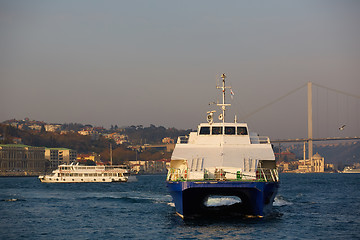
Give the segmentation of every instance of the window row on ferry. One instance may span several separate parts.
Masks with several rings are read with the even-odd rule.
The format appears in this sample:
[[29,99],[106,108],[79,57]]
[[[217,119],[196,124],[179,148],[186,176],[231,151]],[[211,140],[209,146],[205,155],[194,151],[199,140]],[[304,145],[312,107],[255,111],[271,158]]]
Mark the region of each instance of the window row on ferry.
[[87,173],[81,174],[83,173],[60,173],[59,172],[58,177],[95,177],[97,176],[101,177],[114,176],[118,176],[118,173]]
[[[76,168],[77,170],[82,169],[82,170],[89,169],[94,169],[97,167],[95,166],[76,166]],[[64,170],[72,170],[73,168],[69,166],[63,166],[59,169]]]
[[225,135],[248,135],[248,132],[246,127],[240,127],[224,126],[226,127],[220,126],[202,126],[200,129],[199,134],[202,135],[222,135],[224,131]]

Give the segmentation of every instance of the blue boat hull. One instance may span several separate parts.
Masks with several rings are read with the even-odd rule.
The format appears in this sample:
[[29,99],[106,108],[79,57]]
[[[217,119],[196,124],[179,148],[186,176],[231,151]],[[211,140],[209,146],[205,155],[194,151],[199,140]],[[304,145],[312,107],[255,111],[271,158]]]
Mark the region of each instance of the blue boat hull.
[[[271,210],[275,196],[277,193],[279,186],[279,182],[252,182],[230,181],[204,181],[200,182],[188,181],[168,181],[167,186],[175,204],[176,211],[182,218],[194,217],[208,215],[243,215],[248,216],[261,217]],[[215,207],[209,207],[204,204],[209,196],[234,196],[240,198],[241,202],[230,205]]]

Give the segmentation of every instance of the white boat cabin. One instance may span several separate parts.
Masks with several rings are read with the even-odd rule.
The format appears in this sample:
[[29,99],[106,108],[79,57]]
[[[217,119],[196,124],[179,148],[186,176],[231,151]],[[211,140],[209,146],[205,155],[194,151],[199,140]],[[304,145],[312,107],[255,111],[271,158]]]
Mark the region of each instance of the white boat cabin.
[[217,118],[222,122],[214,123],[214,111],[209,111],[207,117],[207,123],[201,123],[196,132],[192,132],[187,136],[182,136],[178,138],[175,148],[172,154],[168,178],[169,181],[175,181],[181,178],[185,180],[196,179],[238,179],[259,179],[259,172],[263,173],[266,181],[269,175],[274,182],[278,180],[274,153],[268,137],[261,137],[256,133],[250,132],[246,123],[239,123],[235,120],[233,123],[225,122],[225,109],[232,105],[225,103],[225,90],[232,87],[225,86],[225,74],[222,74],[223,85],[216,88],[222,90],[223,102],[215,105],[220,106],[222,113]]
[[[246,123],[203,123],[198,126],[197,132],[192,132],[187,136],[183,136],[179,137],[175,148],[173,152],[171,160],[181,160],[183,171],[187,170],[188,174],[187,178],[191,177],[198,178],[194,175],[201,175],[204,170],[215,173],[216,169],[221,169],[226,172],[231,173],[232,177],[236,178],[236,175],[239,171],[248,175],[255,177],[257,168],[268,168],[275,169],[276,167],[274,154],[268,137],[260,137],[255,133],[249,132],[248,127]],[[199,174],[194,173],[199,171]]]

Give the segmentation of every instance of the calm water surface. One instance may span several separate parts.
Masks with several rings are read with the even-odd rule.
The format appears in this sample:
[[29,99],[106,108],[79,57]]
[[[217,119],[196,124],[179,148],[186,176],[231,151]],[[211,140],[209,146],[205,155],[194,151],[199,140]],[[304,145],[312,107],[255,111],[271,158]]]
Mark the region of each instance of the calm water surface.
[[182,239],[360,239],[360,174],[280,174],[281,186],[274,205],[274,210],[272,214],[262,219],[246,219],[242,218],[222,219],[200,219],[188,221],[184,221],[175,214],[175,210],[165,185],[165,176],[138,176],[138,182],[120,183],[97,183],[51,184],[40,183],[37,178],[0,178],[0,239]]

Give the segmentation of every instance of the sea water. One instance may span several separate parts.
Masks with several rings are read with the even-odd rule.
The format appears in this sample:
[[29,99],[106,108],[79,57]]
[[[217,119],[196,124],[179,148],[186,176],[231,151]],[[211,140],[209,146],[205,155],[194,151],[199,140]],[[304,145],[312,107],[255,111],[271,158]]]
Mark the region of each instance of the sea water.
[[[274,203],[273,211],[270,215],[260,219],[252,219],[239,217],[233,218],[211,218],[197,219],[184,221],[176,215],[174,205],[165,185],[165,175],[149,175],[137,176],[138,181],[125,183],[66,183],[56,184],[42,183],[36,178],[0,178],[0,239],[360,239],[360,174],[280,174],[281,182],[279,192]],[[233,204],[234,200],[224,199],[215,199],[211,204],[217,205],[217,201],[223,200],[229,204]]]

